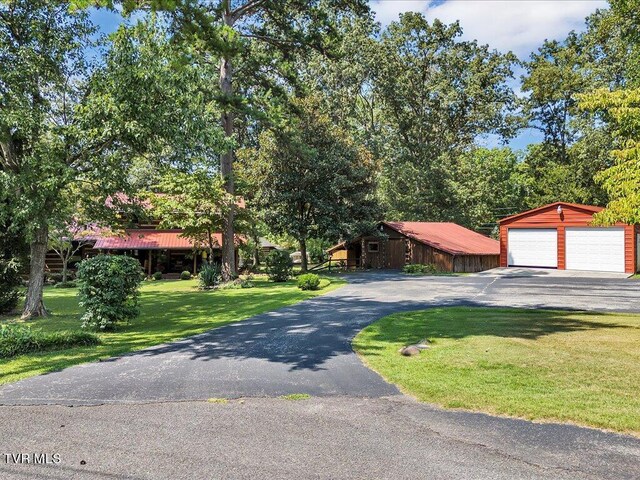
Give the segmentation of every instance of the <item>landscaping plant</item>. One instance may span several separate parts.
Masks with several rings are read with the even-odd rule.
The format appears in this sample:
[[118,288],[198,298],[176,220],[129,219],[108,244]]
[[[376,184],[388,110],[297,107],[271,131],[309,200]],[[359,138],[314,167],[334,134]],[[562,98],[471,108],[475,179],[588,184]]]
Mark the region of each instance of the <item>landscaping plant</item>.
[[157,281],[162,280],[163,276],[162,272],[158,271],[157,271],[152,275],[152,279]]
[[185,270],[181,273],[180,278],[182,280],[190,280],[191,278],[191,274],[190,272]]
[[205,263],[199,273],[199,288],[203,290],[213,289],[218,286],[221,281],[222,275],[220,267],[216,264]]
[[425,264],[427,265],[419,264],[408,264],[403,267],[403,272],[409,274],[431,274],[431,275],[439,273],[437,267],[433,264]]
[[117,322],[126,322],[136,317],[139,313],[138,303],[139,289],[143,276],[140,264],[135,258],[125,256],[105,255],[98,256],[82,261],[78,268],[78,277],[80,305],[85,311],[82,317],[83,327],[91,327],[103,330],[115,328]]
[[18,263],[14,260],[6,260],[0,259],[0,314],[7,313],[15,309],[18,303],[19,295],[19,289],[21,282],[18,272]]
[[20,324],[9,324],[7,325],[0,325],[0,358],[8,358],[27,353],[51,350],[64,349],[79,346],[97,345],[100,341],[96,334],[84,331],[62,331],[45,333]]
[[273,250],[267,257],[265,261],[266,267],[266,272],[270,280],[277,282],[285,282],[292,276],[293,262],[290,256],[286,251],[280,250]]
[[319,276],[317,274],[309,273],[298,276],[297,285],[301,290],[316,290],[319,288],[320,280]]

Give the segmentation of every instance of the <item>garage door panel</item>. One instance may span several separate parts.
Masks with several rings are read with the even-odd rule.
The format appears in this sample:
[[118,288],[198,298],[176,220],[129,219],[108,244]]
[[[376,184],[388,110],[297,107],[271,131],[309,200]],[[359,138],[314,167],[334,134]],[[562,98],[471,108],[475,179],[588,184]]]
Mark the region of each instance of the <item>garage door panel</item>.
[[558,268],[557,255],[558,251],[557,244],[557,229],[512,229],[508,230],[508,266]]
[[571,270],[585,270],[619,272],[625,272],[625,237],[624,228],[611,227],[605,228],[585,227],[587,228],[566,228],[566,269]]

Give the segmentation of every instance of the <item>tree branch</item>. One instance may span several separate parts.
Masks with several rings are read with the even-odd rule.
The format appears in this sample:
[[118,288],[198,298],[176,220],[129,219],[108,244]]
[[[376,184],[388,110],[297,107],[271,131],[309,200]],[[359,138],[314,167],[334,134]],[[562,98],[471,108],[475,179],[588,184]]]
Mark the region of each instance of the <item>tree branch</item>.
[[238,8],[231,12],[231,16],[234,22],[243,17],[250,15],[260,8],[264,4],[266,3],[266,0],[253,0]]

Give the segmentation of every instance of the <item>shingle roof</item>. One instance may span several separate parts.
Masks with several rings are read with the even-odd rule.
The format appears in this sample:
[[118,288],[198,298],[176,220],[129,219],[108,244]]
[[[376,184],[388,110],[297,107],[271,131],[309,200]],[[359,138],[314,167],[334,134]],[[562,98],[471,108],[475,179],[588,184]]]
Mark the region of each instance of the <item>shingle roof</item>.
[[381,222],[384,224],[410,238],[435,248],[454,255],[500,255],[500,245],[498,241],[490,238],[454,223],[446,222]]
[[[181,236],[182,230],[131,229],[132,230],[126,230],[124,236],[115,236],[99,238],[93,248],[98,249],[124,250],[135,249],[148,249],[155,250],[159,249],[176,250],[194,249],[194,244],[192,240]],[[220,233],[213,233],[214,245],[218,246],[222,245],[222,237]]]

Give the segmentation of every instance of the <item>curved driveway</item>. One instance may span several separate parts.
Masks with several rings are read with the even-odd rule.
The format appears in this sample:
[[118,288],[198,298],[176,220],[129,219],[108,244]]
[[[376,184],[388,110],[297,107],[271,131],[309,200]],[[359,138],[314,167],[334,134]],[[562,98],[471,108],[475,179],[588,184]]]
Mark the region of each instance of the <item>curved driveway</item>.
[[[390,479],[417,478],[452,479],[640,479],[640,439],[562,424],[542,424],[461,411],[449,411],[412,401],[365,367],[351,350],[350,339],[365,325],[392,312],[443,305],[514,306],[640,311],[640,282],[617,279],[562,278],[549,271],[534,276],[511,271],[506,275],[483,275],[463,277],[409,277],[385,272],[349,276],[351,284],[327,295],[178,342],[140,351],[104,362],[82,365],[4,386],[0,390],[0,405],[32,404],[36,405],[0,407],[0,450],[5,453],[44,452],[60,454],[61,463],[43,465],[0,463],[0,477],[4,479],[134,479],[255,478]],[[213,397],[263,397],[306,392],[314,398],[298,402],[275,398],[243,398],[224,404],[199,401]],[[98,405],[70,409],[63,405]]]
[[316,396],[380,397],[398,394],[398,390],[362,364],[351,348],[351,339],[362,328],[381,317],[397,311],[449,305],[501,306],[597,310],[640,311],[640,282],[623,279],[568,278],[558,276],[557,272],[543,272],[533,275],[511,271],[506,274],[457,277],[413,277],[387,272],[350,275],[349,285],[328,294],[273,312],[264,314],[174,343],[157,346],[105,361],[75,366],[62,371],[31,378],[0,388],[0,404],[60,404],[69,405],[207,399],[214,397],[270,397],[293,393],[306,393]]

